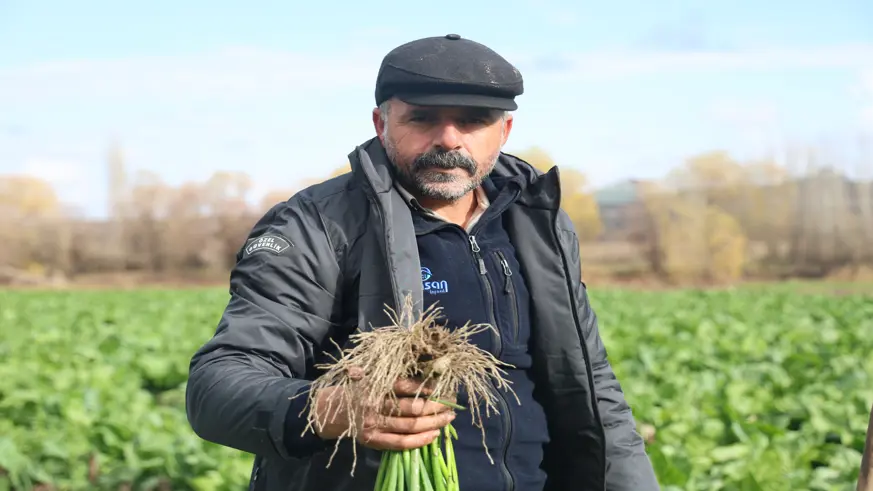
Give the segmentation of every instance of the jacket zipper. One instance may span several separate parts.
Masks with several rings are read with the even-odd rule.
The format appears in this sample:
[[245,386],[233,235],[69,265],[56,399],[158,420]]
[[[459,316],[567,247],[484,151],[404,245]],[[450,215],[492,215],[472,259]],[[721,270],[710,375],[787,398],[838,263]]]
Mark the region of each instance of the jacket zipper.
[[[505,477],[508,491],[514,491],[515,484],[511,474],[508,469],[507,460],[512,428],[512,423],[509,414],[508,404],[502,392],[489,380],[498,396],[500,408],[500,413],[503,417],[504,426],[504,433],[501,463],[501,469]],[[494,308],[493,290],[487,275],[487,270],[483,259],[480,254],[481,250],[476,241],[475,235],[470,234],[469,240],[474,258],[478,265],[478,269],[487,293],[488,312],[490,320],[495,330],[498,330]],[[498,358],[502,351],[502,342],[499,335],[497,335],[497,348],[496,350]]]
[[[477,262],[478,266],[478,270],[486,291],[487,312],[489,313],[489,318],[496,331],[497,327],[496,322],[496,317],[494,313],[494,304],[492,288],[489,280],[487,276],[487,271],[485,263],[480,254],[481,250],[476,241],[475,235],[469,235],[469,240],[474,258]],[[498,357],[502,354],[502,340],[497,332],[492,337],[495,343],[495,356]]]
[[496,250],[497,254],[502,265],[505,278],[504,293],[509,295],[510,309],[512,314],[513,326],[513,336],[512,341],[517,344],[519,337],[519,318],[516,295],[513,283],[511,278],[513,274],[508,262],[508,261],[502,251]]

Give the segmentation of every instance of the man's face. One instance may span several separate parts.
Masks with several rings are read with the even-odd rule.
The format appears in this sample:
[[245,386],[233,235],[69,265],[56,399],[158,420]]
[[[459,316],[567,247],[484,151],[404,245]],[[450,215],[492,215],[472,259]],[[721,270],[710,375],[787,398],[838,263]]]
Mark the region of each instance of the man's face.
[[503,112],[478,108],[413,106],[393,99],[386,118],[377,108],[373,114],[374,124],[388,156],[395,167],[403,184],[413,193],[423,198],[442,201],[455,201],[479,186],[484,178],[490,173],[511,130],[513,120],[509,115],[504,119]]

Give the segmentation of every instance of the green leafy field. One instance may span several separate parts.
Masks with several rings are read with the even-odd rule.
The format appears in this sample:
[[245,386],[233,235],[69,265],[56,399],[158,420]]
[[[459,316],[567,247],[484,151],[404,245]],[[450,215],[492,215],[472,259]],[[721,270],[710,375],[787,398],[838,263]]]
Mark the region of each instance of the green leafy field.
[[[800,295],[786,289],[729,292],[660,292],[594,291],[592,295],[609,352],[641,425],[655,428],[649,448],[664,490],[848,490],[856,479],[873,390],[873,297]],[[190,355],[212,332],[226,300],[226,290],[216,290],[111,292],[0,292],[0,470],[0,490],[31,489],[38,483],[52,483],[57,490],[118,489],[127,482],[135,489],[245,490],[252,457],[200,441],[189,428],[184,411],[184,387]]]

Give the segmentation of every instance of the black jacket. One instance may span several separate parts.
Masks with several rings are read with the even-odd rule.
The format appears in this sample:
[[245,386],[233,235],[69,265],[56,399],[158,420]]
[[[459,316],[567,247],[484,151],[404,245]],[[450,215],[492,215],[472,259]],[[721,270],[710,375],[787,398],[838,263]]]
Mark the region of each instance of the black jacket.
[[[187,389],[187,415],[194,431],[204,439],[257,455],[250,489],[270,491],[372,490],[380,454],[358,445],[358,461],[354,476],[350,475],[352,448],[347,439],[328,470],[332,444],[285,431],[292,396],[318,375],[312,365],[325,361],[324,351],[331,351],[330,337],[341,345],[355,329],[387,324],[385,305],[398,306],[408,294],[421,305],[420,265],[410,209],[393,186],[389,164],[379,140],[374,138],[348,155],[353,172],[305,189],[269,211],[254,227],[230,276],[230,300],[214,335],[192,358]],[[531,289],[532,352],[538,397],[547,412],[550,444],[545,448],[543,467],[548,475],[547,490],[651,491],[660,489],[631,412],[609,363],[582,279],[577,235],[569,218],[560,208],[560,189],[557,167],[544,174],[513,156],[502,153],[492,174],[496,177],[524,176],[524,190],[506,213],[506,226]]]

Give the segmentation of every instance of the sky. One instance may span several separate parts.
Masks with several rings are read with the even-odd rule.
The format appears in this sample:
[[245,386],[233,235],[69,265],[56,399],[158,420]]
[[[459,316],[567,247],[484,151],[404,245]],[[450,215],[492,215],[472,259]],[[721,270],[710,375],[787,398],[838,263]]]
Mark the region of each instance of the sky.
[[439,2],[320,2],[195,0],[151,2],[0,0],[0,174],[30,174],[50,181],[64,200],[91,217],[106,214],[107,156],[111,145],[119,144],[130,172],[153,171],[170,184],[206,180],[214,171],[244,171],[253,178],[255,196],[273,189],[293,189],[301,180],[322,177],[344,162],[355,146],[374,136],[371,119],[375,78],[382,57],[395,46],[417,38],[455,33],[490,46],[519,68],[526,83],[506,152],[514,152],[536,145],[548,151],[559,165],[583,171],[600,187],[627,178],[658,178],[694,154],[719,149],[749,160],[793,145],[827,143],[840,150],[873,130],[873,3],[869,0],[788,0],[611,1],[505,0],[499,3],[446,0]]

